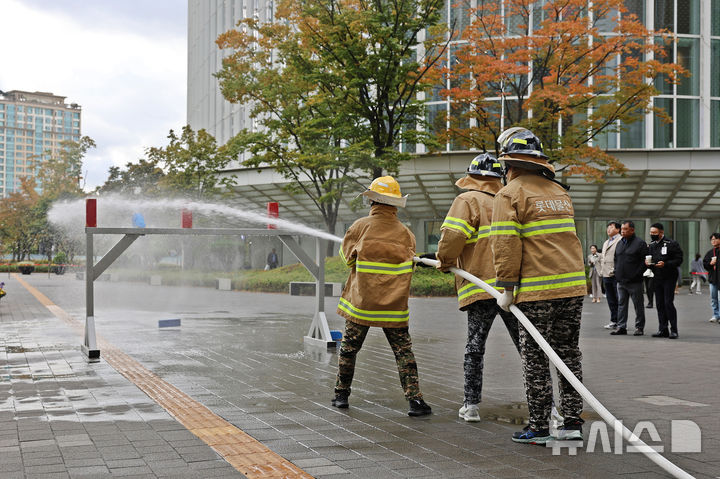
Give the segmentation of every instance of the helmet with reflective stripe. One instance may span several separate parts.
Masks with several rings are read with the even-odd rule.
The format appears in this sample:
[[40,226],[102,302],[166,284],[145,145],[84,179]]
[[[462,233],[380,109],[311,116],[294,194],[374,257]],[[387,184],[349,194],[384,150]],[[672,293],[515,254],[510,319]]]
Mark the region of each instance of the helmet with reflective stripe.
[[547,160],[549,158],[543,152],[542,144],[539,138],[530,131],[522,127],[513,127],[501,133],[497,140],[500,147],[500,157],[515,153],[527,155]]
[[545,170],[550,177],[554,179],[555,173],[554,167],[548,161],[548,157],[542,152],[542,144],[538,137],[528,130],[522,127],[513,127],[501,133],[497,141],[501,151],[500,158],[508,165],[531,170]]
[[407,195],[402,196],[399,184],[392,176],[385,176],[374,179],[370,186],[362,195],[375,202],[398,207],[405,207],[406,203]]
[[493,155],[484,152],[473,159],[466,171],[467,174],[482,176],[503,177],[503,169],[501,164]]

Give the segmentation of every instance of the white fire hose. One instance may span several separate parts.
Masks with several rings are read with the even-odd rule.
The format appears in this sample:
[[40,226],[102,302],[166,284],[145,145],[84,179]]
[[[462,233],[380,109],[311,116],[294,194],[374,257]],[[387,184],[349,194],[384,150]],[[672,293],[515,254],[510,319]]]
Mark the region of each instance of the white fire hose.
[[[694,479],[694,477],[671,462],[643,441],[620,422],[602,405],[570,370],[519,308],[514,304],[510,306],[510,310],[542,349],[557,369],[584,399],[592,409],[598,413],[602,419],[639,451],[667,472],[680,479]],[[463,270],[452,267],[450,271],[482,288],[497,300],[501,297],[501,293],[478,278]],[[435,267],[439,266],[439,261],[425,258],[413,257],[414,262],[421,262],[427,265]]]

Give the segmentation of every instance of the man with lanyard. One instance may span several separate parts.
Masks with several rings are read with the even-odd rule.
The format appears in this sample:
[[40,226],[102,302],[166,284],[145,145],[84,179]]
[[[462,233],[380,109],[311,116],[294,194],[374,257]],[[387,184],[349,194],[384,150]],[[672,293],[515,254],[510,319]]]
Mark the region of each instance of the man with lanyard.
[[607,231],[608,239],[604,242],[601,253],[601,274],[606,296],[607,302],[610,312],[610,322],[604,326],[607,329],[616,329],[617,325],[618,300],[617,291],[617,283],[614,270],[615,266],[615,250],[620,238],[620,233],[621,224],[615,221],[610,221],[607,225]]
[[[650,229],[651,243],[649,247],[649,253],[651,259],[645,263],[651,268],[654,275],[654,286],[659,325],[658,332],[651,336],[656,338],[663,337],[673,339],[678,339],[677,313],[674,303],[674,296],[675,286],[678,280],[678,267],[683,263],[683,253],[678,243],[664,235],[664,226],[660,223],[654,223]],[[668,322],[670,326],[670,331],[668,331]]]
[[[423,254],[422,258],[439,259],[439,270],[448,271],[451,266],[462,269],[480,278],[491,286],[495,284],[495,271],[493,265],[489,237],[494,196],[502,187],[503,170],[501,164],[490,154],[484,153],[475,157],[466,171],[467,175],[454,183],[457,187],[467,190],[455,198],[441,228],[442,233],[437,253]],[[512,340],[518,350],[518,323],[513,314],[501,310],[491,295],[461,276],[455,276],[455,283],[460,311],[467,311],[468,329],[464,360],[464,404],[459,410],[459,417],[468,422],[480,421],[478,406],[481,400],[485,346],[494,319],[499,312],[505,324]]]
[[375,179],[363,194],[371,203],[370,215],[355,221],[345,234],[340,250],[340,256],[347,266],[352,268],[339,302],[337,313],[346,319],[345,332],[340,349],[338,370],[332,407],[348,408],[357,354],[361,349],[370,327],[381,327],[393,351],[405,397],[409,402],[408,416],[422,416],[431,414],[431,407],[425,403],[419,387],[418,372],[408,328],[409,318],[408,300],[416,244],[414,234],[397,219],[397,207],[405,207],[407,197],[402,197],[399,185],[393,177],[387,176]]
[[[575,230],[573,205],[566,187],[555,180],[555,170],[542,150],[542,144],[534,134],[525,128],[516,127],[505,131],[498,138],[502,158],[507,168],[507,185],[496,194],[493,205],[491,237],[497,286],[505,289],[497,304],[506,311],[515,303],[578,379],[582,380],[581,355],[579,347],[579,338],[583,300],[587,292],[582,246]],[[550,441],[549,423],[553,398],[552,380],[547,356],[526,330],[521,328],[519,334],[521,355],[529,413],[529,425],[512,435],[512,441],[539,445]],[[558,431],[556,439],[565,440],[582,439],[582,398],[562,375],[559,379],[559,412],[564,418],[564,424]]]

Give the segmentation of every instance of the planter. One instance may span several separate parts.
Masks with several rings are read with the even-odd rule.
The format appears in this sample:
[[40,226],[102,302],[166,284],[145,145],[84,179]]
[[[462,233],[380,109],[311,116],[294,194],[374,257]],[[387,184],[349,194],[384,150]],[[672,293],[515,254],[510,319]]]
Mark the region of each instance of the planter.
[[67,267],[63,265],[54,265],[50,267],[50,272],[54,273],[58,275],[62,275],[65,274]]
[[34,265],[18,265],[17,268],[20,273],[24,275],[29,275],[33,272],[35,268]]

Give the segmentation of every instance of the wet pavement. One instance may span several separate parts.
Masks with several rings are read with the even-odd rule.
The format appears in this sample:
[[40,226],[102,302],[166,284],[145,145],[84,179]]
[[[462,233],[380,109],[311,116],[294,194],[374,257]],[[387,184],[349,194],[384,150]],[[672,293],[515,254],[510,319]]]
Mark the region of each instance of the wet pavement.
[[208,446],[171,417],[167,412],[131,383],[126,380],[105,362],[88,364],[79,350],[79,338],[74,330],[53,316],[14,279],[5,279],[9,294],[0,303],[0,478],[99,477],[243,477]]
[[[330,407],[337,355],[304,347],[302,341],[312,318],[313,299],[279,294],[259,294],[99,281],[96,285],[96,321],[98,334],[145,366],[149,370],[315,477],[591,477],[668,477],[640,453],[617,454],[613,434],[608,432],[612,451],[603,452],[599,439],[594,452],[554,455],[550,448],[513,444],[509,438],[526,418],[520,362],[501,321],[492,329],[487,347],[482,422],[469,424],[456,417],[462,396],[462,363],[466,323],[452,298],[412,298],[411,303],[411,332],[420,373],[420,385],[435,414],[426,418],[408,418],[392,353],[381,331],[371,331],[360,355],[348,411]],[[81,472],[162,474],[152,463],[173,460],[179,471],[194,477],[209,477],[206,473],[192,475],[199,466],[213,465],[213,474],[239,474],[143,393],[104,362],[88,365],[81,358],[77,333],[53,316],[12,278],[7,283],[9,295],[0,302],[0,336],[5,347],[0,395],[0,467],[9,474],[61,473],[75,475]],[[720,326],[706,322],[710,314],[706,289],[704,296],[678,295],[681,340],[654,339],[649,336],[657,322],[655,310],[647,310],[647,337],[610,337],[602,327],[607,321],[607,304],[586,302],[581,337],[585,383],[604,405],[632,430],[639,421],[650,421],[658,431],[660,442],[646,432],[642,437],[650,444],[665,447],[666,457],[699,478],[720,478],[720,433],[718,366]],[[84,283],[69,276],[32,275],[23,277],[76,319],[84,318]],[[701,453],[672,452],[671,420],[695,421],[703,432]],[[184,458],[174,434],[162,436],[163,427],[209,452],[205,456]],[[179,328],[158,329],[158,320],[178,318],[183,322]],[[63,454],[73,448],[86,454],[87,466]],[[143,440],[157,441],[159,460],[144,448]],[[342,319],[329,312],[330,329],[342,329]],[[598,416],[588,409],[586,432]],[[32,465],[42,457],[55,458],[50,464]],[[327,298],[327,310],[334,311],[335,299]],[[34,448],[45,448],[53,454],[35,454]],[[126,434],[137,429],[147,434]]]

